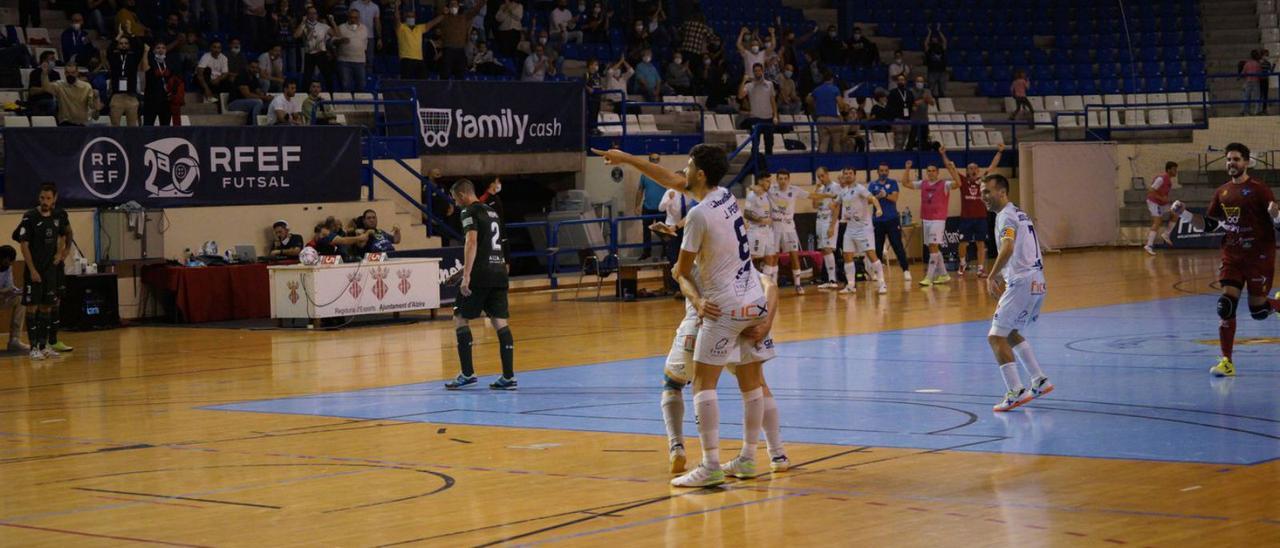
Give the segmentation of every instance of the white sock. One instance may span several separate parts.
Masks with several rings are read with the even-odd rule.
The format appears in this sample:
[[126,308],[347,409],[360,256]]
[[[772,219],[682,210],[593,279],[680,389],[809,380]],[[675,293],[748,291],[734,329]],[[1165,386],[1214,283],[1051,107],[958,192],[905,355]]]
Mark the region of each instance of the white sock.
[[776,401],[772,395],[764,397],[763,420],[763,426],[768,452],[771,458],[785,455],[785,449],[781,439],[779,415]]
[[865,272],[867,277],[870,278],[874,276],[874,274],[870,268],[870,264],[866,256],[864,255],[858,257],[862,264],[864,272]]
[[1023,386],[1021,379],[1020,379],[1016,362],[1010,362],[999,366],[1002,375],[1003,375],[1006,386],[1008,390],[1015,391],[1021,390]]
[[836,268],[835,258],[833,253],[828,253],[823,256],[824,260],[824,263],[829,282],[836,282],[838,279],[838,274]]
[[798,286],[802,284],[804,277],[800,264],[799,260],[792,262],[791,276],[792,278],[793,284]]
[[744,460],[754,460],[763,421],[764,404],[763,397],[763,388],[759,387],[742,394],[743,398],[744,417],[743,430],[743,446],[739,457]]
[[1146,246],[1151,247],[1154,245],[1157,234],[1156,230],[1149,230]]
[[669,443],[669,447],[679,444],[683,446],[683,431],[684,403],[682,391],[667,389],[662,391],[661,407]]
[[693,398],[704,465],[708,468],[714,470],[719,468],[719,413],[717,393],[713,390],[704,390],[696,393]]
[[1035,356],[1029,341],[1024,340],[1023,342],[1013,347],[1012,349],[1017,361],[1023,365],[1032,379],[1039,377],[1045,376]]
[[934,265],[935,273],[936,278],[947,274],[945,264],[941,252],[937,252],[932,254],[931,255],[931,261]]
[[885,285],[885,281],[883,263],[878,260],[871,264],[871,268],[874,272],[878,280],[880,285]]
[[853,289],[856,285],[856,268],[851,260],[844,263],[844,269],[848,284],[847,288]]
[[771,277],[773,282],[776,284],[779,278],[779,267],[776,265],[766,265],[765,269],[767,274]]

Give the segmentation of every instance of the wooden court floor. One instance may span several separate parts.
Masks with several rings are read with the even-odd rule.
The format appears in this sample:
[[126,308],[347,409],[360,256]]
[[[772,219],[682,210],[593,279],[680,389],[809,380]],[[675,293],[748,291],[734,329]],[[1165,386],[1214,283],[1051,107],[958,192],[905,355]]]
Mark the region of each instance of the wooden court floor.
[[[660,436],[280,414],[215,411],[204,407],[233,402],[314,395],[442,380],[457,374],[452,324],[448,320],[406,326],[306,332],[146,327],[65,335],[76,351],[60,361],[35,366],[24,358],[0,360],[0,546],[112,546],[138,544],[185,546],[478,546],[498,544],[808,546],[1263,546],[1280,544],[1280,461],[1247,466],[857,446],[789,444],[794,470],[709,490],[672,490],[665,468],[665,440]],[[664,355],[683,308],[672,299],[623,304],[575,301],[571,292],[516,295],[511,306],[519,372]],[[934,290],[906,289],[894,267],[887,297],[862,291],[854,300],[815,290],[800,298],[785,292],[775,339],[786,342],[987,319],[994,303],[974,278]],[[1176,252],[1150,259],[1137,250],[1099,250],[1046,256],[1050,293],[1045,312],[1172,298],[1209,290],[1216,266],[1214,252]],[[476,360],[482,375],[496,373],[496,336],[476,324]],[[1003,389],[994,366],[989,373],[992,404]],[[657,417],[660,370],[653,369],[652,413]],[[738,397],[731,390],[721,396],[722,407],[736,406]],[[696,431],[689,427],[691,456],[697,454]],[[736,450],[736,439],[724,439],[724,450]],[[1209,307],[1180,313],[1213,315]]]

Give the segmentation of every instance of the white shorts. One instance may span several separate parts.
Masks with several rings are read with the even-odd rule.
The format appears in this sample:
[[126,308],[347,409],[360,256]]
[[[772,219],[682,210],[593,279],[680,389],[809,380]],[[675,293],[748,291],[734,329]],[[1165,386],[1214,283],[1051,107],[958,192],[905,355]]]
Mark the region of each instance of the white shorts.
[[[742,331],[764,320],[767,310],[766,301],[762,298],[755,303],[737,309],[748,311],[749,315],[737,314],[729,315],[730,311],[724,311],[724,315],[714,321],[702,320],[694,346],[694,358],[696,362],[710,365],[721,366],[758,361],[757,346],[745,341],[741,336]],[[771,343],[768,348],[759,350],[773,352]]]
[[770,226],[764,226],[754,225],[748,228],[748,237],[752,258],[757,259],[775,255],[777,254],[776,241]]
[[824,220],[820,218],[816,221],[815,232],[818,249],[834,249],[836,246],[836,237],[838,233],[828,236],[828,232],[832,226],[831,220]]
[[799,251],[799,238],[793,221],[775,221],[772,227],[776,242],[776,251],[779,253],[787,253]]
[[858,225],[850,223],[846,226],[846,230],[842,242],[842,247],[843,253],[848,254],[861,255],[874,250],[874,230],[872,226],[868,225]]
[[945,220],[923,220],[923,243],[927,245],[930,244],[945,245]]
[[1151,217],[1156,218],[1156,217],[1163,218],[1169,213],[1170,209],[1169,205],[1162,205],[1149,201],[1146,202]]
[[1037,272],[1032,275],[1009,282],[999,300],[989,333],[992,336],[1006,337],[1014,330],[1021,330],[1038,319],[1047,289],[1042,273]]

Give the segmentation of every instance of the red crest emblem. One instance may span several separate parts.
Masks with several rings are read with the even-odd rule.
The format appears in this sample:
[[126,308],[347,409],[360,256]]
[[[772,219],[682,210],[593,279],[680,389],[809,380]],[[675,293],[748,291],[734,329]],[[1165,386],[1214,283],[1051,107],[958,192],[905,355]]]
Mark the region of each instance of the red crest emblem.
[[389,286],[385,283],[385,279],[389,276],[391,270],[387,267],[379,267],[373,269],[371,275],[375,281],[372,290],[379,301],[383,300],[389,290]]
[[358,299],[363,290],[361,284],[363,280],[363,275],[358,273],[347,274],[349,282],[349,292],[353,298],[357,298]]
[[287,286],[290,291],[288,297],[292,304],[297,304],[299,300],[298,288],[300,287],[299,281],[294,280],[287,282]]
[[397,275],[400,280],[398,284],[398,289],[401,291],[402,295],[407,295],[412,286],[411,283],[411,270],[405,269],[397,270]]

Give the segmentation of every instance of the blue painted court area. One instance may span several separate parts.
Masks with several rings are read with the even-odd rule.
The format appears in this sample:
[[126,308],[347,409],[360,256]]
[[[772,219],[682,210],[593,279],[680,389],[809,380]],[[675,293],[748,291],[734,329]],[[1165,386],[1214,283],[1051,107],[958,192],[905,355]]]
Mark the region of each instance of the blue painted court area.
[[[780,344],[777,359],[766,365],[766,375],[779,403],[784,438],[790,442],[1232,464],[1255,464],[1280,457],[1280,318],[1263,322],[1241,319],[1236,349],[1237,379],[1212,379],[1207,371],[1218,355],[1215,297],[1197,296],[1045,314],[1027,333],[1057,391],[1006,415],[990,411],[1005,390],[986,341],[987,321]],[[663,356],[520,373],[520,392],[498,394],[482,387],[451,393],[436,382],[223,405],[209,409],[439,423],[661,435],[663,431],[658,399]],[[740,437],[741,408],[731,376],[721,379],[722,437]],[[694,437],[691,395],[687,395],[687,434]]]

